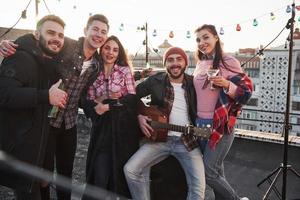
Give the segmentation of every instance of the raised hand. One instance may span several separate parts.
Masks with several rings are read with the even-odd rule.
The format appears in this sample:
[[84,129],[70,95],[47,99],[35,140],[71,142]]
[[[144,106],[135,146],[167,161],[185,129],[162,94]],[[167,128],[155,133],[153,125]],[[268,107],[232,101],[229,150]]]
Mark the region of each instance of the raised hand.
[[223,88],[228,90],[230,83],[228,80],[221,76],[211,76],[213,77],[209,77],[209,79],[214,85],[219,87],[223,87]]
[[14,54],[16,51],[16,47],[17,49],[18,45],[9,40],[2,40],[0,43],[0,56],[5,57],[7,57]]
[[60,89],[59,88],[59,87],[62,82],[61,78],[60,80],[53,85],[51,87],[49,90],[49,100],[50,104],[54,106],[58,106],[60,108],[65,108],[65,106],[67,102],[67,98],[68,96],[66,92]]

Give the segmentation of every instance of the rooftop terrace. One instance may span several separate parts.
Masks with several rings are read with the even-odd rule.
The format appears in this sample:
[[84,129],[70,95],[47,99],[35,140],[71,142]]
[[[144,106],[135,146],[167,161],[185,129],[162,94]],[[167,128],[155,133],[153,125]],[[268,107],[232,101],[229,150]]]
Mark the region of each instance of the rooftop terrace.
[[[225,161],[225,170],[226,176],[231,184],[241,196],[246,196],[253,200],[257,200],[261,199],[269,186],[268,180],[258,188],[257,184],[263,179],[272,171],[279,166],[282,161],[283,153],[283,139],[279,134],[266,133],[236,129],[236,137],[232,147]],[[185,199],[186,189],[185,177],[181,168],[177,161],[174,158],[170,157],[152,168],[152,179],[151,188],[152,198],[155,200],[180,200]],[[76,155],[75,166],[73,178],[75,183],[84,182],[85,162],[89,137],[89,132],[90,124],[83,115],[79,115],[78,147]],[[289,154],[288,161],[297,172],[300,172],[300,137],[294,136],[290,136],[289,141]],[[287,199],[291,200],[300,199],[300,179],[291,173],[288,173],[287,186]],[[4,187],[0,187],[0,200],[13,199],[11,191]],[[269,200],[278,199],[276,193],[272,190]],[[277,189],[281,192],[282,177],[277,181]],[[80,197],[73,197],[77,200]]]

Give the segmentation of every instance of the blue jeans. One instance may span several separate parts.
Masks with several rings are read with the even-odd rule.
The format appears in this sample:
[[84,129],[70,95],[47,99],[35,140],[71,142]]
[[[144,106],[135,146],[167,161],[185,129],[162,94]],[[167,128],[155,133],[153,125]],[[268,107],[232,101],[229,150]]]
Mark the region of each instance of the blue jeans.
[[134,200],[150,200],[150,182],[149,178],[150,172],[150,168],[154,165],[158,163],[166,158],[170,155],[173,155],[180,163],[184,171],[186,178],[188,187],[188,191],[187,200],[203,200],[205,191],[205,175],[203,162],[202,155],[199,149],[197,148],[189,152],[187,151],[185,146],[182,143],[179,137],[172,136],[167,138],[167,142],[163,143],[146,143],[140,147],[140,149],[132,156],[124,167],[124,171],[127,182],[132,196]]
[[[203,159],[205,167],[206,182],[213,190],[215,196],[215,200],[237,200],[240,198],[235,191],[226,180],[224,172],[224,166],[223,162],[226,156],[229,151],[231,146],[234,139],[234,134],[224,134],[214,150],[211,149],[207,144],[207,140],[199,141],[200,147],[203,154]],[[212,125],[212,119],[206,119],[196,118],[196,126],[201,127],[208,124]]]

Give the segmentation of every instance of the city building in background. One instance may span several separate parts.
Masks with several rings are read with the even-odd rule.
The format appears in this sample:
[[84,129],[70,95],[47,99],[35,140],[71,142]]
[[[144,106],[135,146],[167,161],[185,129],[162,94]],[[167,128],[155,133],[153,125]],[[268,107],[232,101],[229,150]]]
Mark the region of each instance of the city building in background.
[[[288,70],[288,63],[289,49],[287,45],[282,45],[277,47],[265,50],[263,58],[259,60],[259,58],[248,63],[244,68],[252,79],[254,83],[254,93],[247,106],[245,106],[241,117],[244,120],[239,120],[237,127],[242,129],[255,130],[257,131],[282,134],[284,129],[284,116],[286,105]],[[291,95],[290,116],[290,122],[292,126],[290,133],[290,135],[296,135],[300,136],[300,33],[298,27],[293,34],[294,44],[292,59]],[[240,52],[237,57],[243,64],[245,51]]]

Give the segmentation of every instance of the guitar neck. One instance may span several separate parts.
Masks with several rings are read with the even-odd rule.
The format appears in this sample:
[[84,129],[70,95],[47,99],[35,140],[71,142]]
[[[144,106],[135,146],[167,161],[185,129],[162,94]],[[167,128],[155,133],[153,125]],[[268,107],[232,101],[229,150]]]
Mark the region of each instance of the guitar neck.
[[185,133],[187,132],[188,127],[178,125],[170,124],[163,123],[155,121],[151,121],[151,126],[154,128],[158,128],[165,129],[178,132]]
[[192,134],[197,137],[204,138],[209,138],[211,133],[211,129],[209,127],[205,127],[201,128],[190,126],[183,126],[171,124],[163,123],[156,121],[151,121],[149,122],[152,128],[157,129],[164,129],[178,132]]

